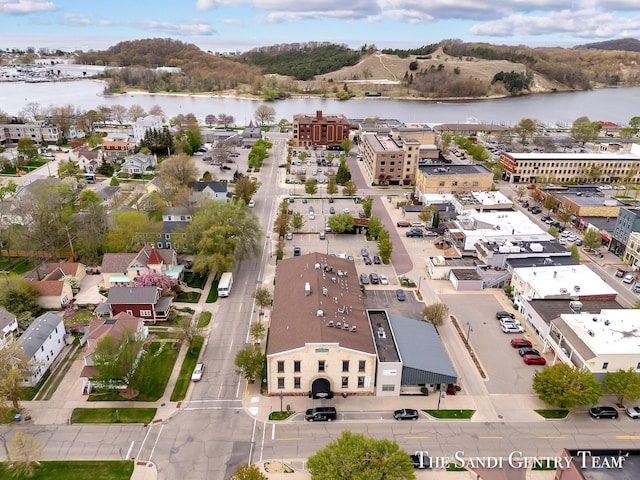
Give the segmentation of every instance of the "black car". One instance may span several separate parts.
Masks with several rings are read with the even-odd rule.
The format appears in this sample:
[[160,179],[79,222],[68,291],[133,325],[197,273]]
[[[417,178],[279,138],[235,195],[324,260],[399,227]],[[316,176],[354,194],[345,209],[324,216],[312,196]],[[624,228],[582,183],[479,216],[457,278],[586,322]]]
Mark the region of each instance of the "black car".
[[591,417],[596,419],[603,418],[618,419],[618,411],[614,407],[606,406],[598,406],[590,409],[589,414]]
[[496,319],[509,318],[515,319],[515,315],[512,313],[504,311],[500,311],[496,312]]
[[299,247],[294,247],[293,252],[294,256],[300,256],[301,254],[301,248]]
[[364,285],[368,285],[369,283],[369,277],[366,273],[362,273],[360,276],[360,282]]
[[375,285],[378,284],[379,284],[379,278],[377,274],[376,273],[372,273],[369,275],[370,283]]
[[533,348],[529,347],[523,347],[518,350],[519,355],[522,357],[525,355],[539,355],[539,351]]
[[399,409],[401,410],[396,410],[394,413],[394,418],[397,420],[416,420],[419,418],[419,414],[417,410],[413,409]]
[[367,265],[372,265],[372,261],[370,257],[364,255],[363,260],[366,266]]
[[381,258],[377,255],[376,254],[373,258],[373,263],[376,264],[381,264]]

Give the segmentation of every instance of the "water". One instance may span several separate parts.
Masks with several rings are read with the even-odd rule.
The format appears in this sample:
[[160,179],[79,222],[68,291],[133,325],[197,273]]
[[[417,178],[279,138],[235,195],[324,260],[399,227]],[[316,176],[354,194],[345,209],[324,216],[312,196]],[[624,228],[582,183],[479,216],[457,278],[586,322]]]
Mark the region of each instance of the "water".
[[[290,120],[296,113],[314,113],[317,109],[329,113],[341,113],[350,118],[375,117],[400,120],[406,122],[443,123],[457,123],[478,122],[511,126],[526,118],[536,119],[549,126],[568,126],[578,117],[586,116],[592,121],[608,121],[624,125],[633,117],[640,114],[640,87],[531,95],[522,97],[453,102],[444,102],[374,98],[354,99],[344,102],[332,99],[308,98],[296,98],[270,103],[276,110],[276,120],[283,118]],[[137,103],[147,111],[154,105],[160,105],[168,117],[192,113],[203,123],[206,115],[223,113],[233,115],[238,125],[246,125],[253,119],[255,110],[263,101],[212,96],[131,94],[102,96],[103,83],[92,79],[56,83],[0,83],[1,109],[14,116],[29,102],[36,102],[43,108],[73,104],[80,111],[94,109],[100,105],[121,105],[128,107]]]

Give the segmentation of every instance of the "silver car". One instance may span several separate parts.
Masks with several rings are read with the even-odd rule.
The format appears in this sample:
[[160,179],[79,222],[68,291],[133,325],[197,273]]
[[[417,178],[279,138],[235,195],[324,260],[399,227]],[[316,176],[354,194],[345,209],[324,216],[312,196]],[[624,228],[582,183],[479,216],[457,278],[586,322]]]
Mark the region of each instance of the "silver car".
[[627,416],[633,419],[637,419],[640,418],[640,406],[636,406],[634,407],[630,407],[624,412],[628,415]]

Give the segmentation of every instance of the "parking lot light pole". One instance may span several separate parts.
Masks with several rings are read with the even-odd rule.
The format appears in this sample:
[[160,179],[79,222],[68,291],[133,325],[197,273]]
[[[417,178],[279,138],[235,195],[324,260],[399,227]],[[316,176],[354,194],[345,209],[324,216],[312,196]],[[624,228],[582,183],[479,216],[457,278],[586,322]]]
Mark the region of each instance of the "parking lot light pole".
[[473,330],[470,324],[471,323],[467,321],[466,324],[468,327],[468,329],[466,339],[466,343],[468,346],[469,342],[469,338],[470,334]]

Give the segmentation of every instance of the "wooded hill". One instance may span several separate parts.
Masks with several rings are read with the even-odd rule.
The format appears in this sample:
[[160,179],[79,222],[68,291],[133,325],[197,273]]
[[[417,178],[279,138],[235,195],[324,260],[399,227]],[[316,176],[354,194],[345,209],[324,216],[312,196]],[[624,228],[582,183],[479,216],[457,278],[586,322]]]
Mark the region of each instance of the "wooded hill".
[[[108,71],[107,78],[111,91],[122,91],[128,88],[139,88],[153,92],[172,91],[214,92],[233,89],[238,93],[250,93],[272,99],[298,93],[327,95],[334,94],[342,98],[363,94],[376,86],[374,80],[387,81],[388,87],[380,87],[386,96],[441,98],[475,97],[569,90],[582,90],[606,86],[632,86],[640,84],[640,54],[633,51],[600,49],[585,46],[572,48],[535,48],[463,42],[459,40],[445,40],[439,43],[406,50],[393,49],[379,51],[373,46],[364,46],[357,50],[341,45],[319,42],[273,45],[252,50],[241,55],[225,57],[204,52],[194,45],[170,39],[148,39],[122,42],[105,51],[84,53],[78,56],[77,62],[123,67],[125,69]],[[639,42],[627,39],[616,44],[602,42],[632,50]],[[180,67],[181,73],[155,70],[159,67]],[[266,81],[265,74],[272,74]]]

